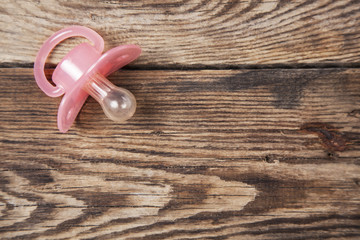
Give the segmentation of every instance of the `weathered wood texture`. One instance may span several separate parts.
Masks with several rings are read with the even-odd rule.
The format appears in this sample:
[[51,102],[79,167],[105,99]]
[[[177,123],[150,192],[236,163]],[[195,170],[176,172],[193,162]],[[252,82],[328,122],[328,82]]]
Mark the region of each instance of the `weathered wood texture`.
[[[107,49],[123,43],[139,44],[143,49],[143,56],[131,66],[136,67],[162,67],[185,68],[206,66],[213,67],[234,67],[261,64],[333,64],[341,63],[347,66],[360,65],[360,1],[342,0],[294,0],[265,0],[261,1],[249,0],[236,1],[228,0],[196,0],[128,1],[109,0],[105,1],[50,0],[44,1],[35,0],[27,1],[2,0],[0,8],[0,57],[1,66],[11,66],[15,63],[19,66],[30,66],[40,45],[54,32],[68,25],[80,24],[90,27],[97,31],[104,37]],[[68,41],[58,48],[50,62],[54,64],[73,47],[75,41]]]
[[[342,0],[296,0],[230,1],[208,0],[150,1],[2,0],[0,6],[0,68],[0,77],[0,239],[327,239],[360,239],[360,84],[360,63],[360,1]],[[138,100],[138,108],[134,117],[126,123],[117,124],[107,119],[94,99],[89,99],[69,132],[64,135],[57,131],[56,116],[60,99],[49,98],[36,87],[31,68],[38,49],[52,33],[66,26],[75,24],[91,27],[103,36],[107,49],[124,43],[133,43],[142,46],[143,54],[129,69],[115,73],[109,80],[132,91]],[[69,39],[56,48],[48,60],[49,66],[54,66],[72,47],[84,39]]]
[[216,70],[190,71],[121,71],[111,76],[112,81],[131,90],[138,99],[138,109],[133,119],[123,124],[116,124],[106,119],[100,107],[93,99],[89,99],[69,133],[61,135],[56,128],[56,115],[59,99],[50,99],[37,88],[30,69],[0,69],[1,185],[1,206],[0,237],[24,239],[277,239],[356,239],[360,237],[360,198],[359,194],[360,170],[360,69]]

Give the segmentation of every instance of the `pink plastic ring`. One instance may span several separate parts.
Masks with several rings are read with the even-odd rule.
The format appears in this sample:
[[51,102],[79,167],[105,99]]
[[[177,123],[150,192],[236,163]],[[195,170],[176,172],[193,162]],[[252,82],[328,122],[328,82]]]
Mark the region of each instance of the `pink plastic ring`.
[[72,37],[78,36],[86,38],[92,42],[96,50],[102,52],[104,48],[104,42],[101,36],[94,31],[88,28],[80,26],[72,26],[61,30],[52,35],[42,46],[37,55],[34,66],[34,75],[37,83],[41,90],[49,96],[52,97],[56,97],[60,96],[66,92],[61,86],[53,86],[47,79],[44,72],[45,63],[48,56],[54,47],[61,42],[66,39]]

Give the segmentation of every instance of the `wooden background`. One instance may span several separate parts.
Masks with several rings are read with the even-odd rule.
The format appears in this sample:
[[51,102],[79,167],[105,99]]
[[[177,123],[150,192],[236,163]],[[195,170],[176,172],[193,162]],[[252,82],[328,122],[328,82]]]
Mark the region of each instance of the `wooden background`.
[[[0,187],[0,239],[300,239],[360,239],[360,2],[347,0],[290,0],[174,0],[148,1],[2,0],[0,7]],[[55,31],[73,24],[88,26],[102,35],[107,49],[126,43],[139,44],[144,51],[139,59],[108,78],[113,82],[132,91],[137,98],[138,108],[133,118],[126,123],[118,124],[107,119],[96,102],[89,98],[69,132],[64,135],[57,130],[56,116],[60,98],[48,98],[35,84],[32,67],[37,51],[45,40]],[[69,50],[84,39],[70,39],[57,47],[48,61],[48,76],[52,73],[54,66]]]

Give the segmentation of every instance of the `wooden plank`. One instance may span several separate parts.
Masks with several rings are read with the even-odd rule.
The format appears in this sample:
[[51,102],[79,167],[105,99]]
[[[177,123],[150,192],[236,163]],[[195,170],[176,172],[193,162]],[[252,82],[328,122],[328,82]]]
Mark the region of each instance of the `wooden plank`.
[[307,239],[322,238],[359,239],[360,125],[359,117],[360,89],[360,69],[331,69],[160,71],[120,71],[109,77],[114,83],[130,89],[138,99],[138,111],[128,123],[116,124],[106,119],[99,105],[92,99],[88,100],[71,130],[65,135],[56,130],[56,114],[60,99],[49,98],[37,88],[30,69],[0,69],[0,121],[1,213],[0,238],[43,239],[126,239]]
[[[169,1],[117,1],[113,0],[103,1],[77,1],[73,0],[47,1],[30,0],[26,1],[3,0],[0,9],[0,53],[1,57],[0,62],[1,66],[29,66],[34,60],[36,54],[43,42],[56,31],[68,25],[83,25],[94,29],[104,37],[107,49],[122,44],[131,43],[140,45],[143,50],[142,57],[131,66],[135,67],[178,68],[212,67],[229,67],[261,64],[266,65],[287,64],[350,64],[360,64],[360,2],[348,0],[331,0],[311,1],[305,0],[287,1],[273,0],[255,1],[245,0],[239,1],[197,0]],[[55,64],[81,39],[76,41],[67,41],[58,48],[49,62]]]

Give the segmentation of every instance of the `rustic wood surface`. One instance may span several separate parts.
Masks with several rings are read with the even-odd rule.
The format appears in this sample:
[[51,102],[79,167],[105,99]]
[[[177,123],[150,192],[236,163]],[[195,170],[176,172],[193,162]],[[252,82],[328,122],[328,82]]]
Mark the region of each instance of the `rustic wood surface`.
[[99,105],[92,98],[87,102],[72,129],[66,134],[59,133],[56,127],[56,116],[59,99],[50,99],[39,90],[34,82],[31,69],[1,69],[1,156],[2,208],[1,237],[46,238],[116,239],[128,237],[134,239],[223,239],[314,238],[359,237],[360,127],[360,69],[258,70],[148,71],[120,71],[110,78],[114,83],[129,88],[138,99],[138,111],[131,120],[123,124],[116,124],[106,119]]
[[[0,239],[300,239],[360,239],[360,1],[303,0],[289,1],[276,0],[250,1],[180,0],[144,1],[2,0],[0,7]],[[107,49],[125,43],[135,43],[142,47],[143,53],[134,63],[108,77],[112,82],[133,92],[137,99],[138,107],[135,116],[126,123],[117,124],[107,119],[98,103],[89,98],[69,132],[64,135],[57,130],[56,115],[61,98],[49,98],[36,86],[32,69],[34,58],[41,44],[55,31],[74,23],[91,27],[102,35]],[[57,62],[75,45],[83,40],[71,39],[58,46],[49,59],[46,73],[50,77]]]
[[[300,0],[234,0],[195,0],[127,1],[109,0],[105,1],[51,0],[18,0],[2,0],[0,8],[0,27],[2,34],[0,41],[0,51],[3,66],[17,62],[18,66],[26,66],[32,62],[39,47],[48,36],[67,25],[79,24],[93,28],[104,37],[108,49],[124,43],[139,44],[143,49],[142,57],[132,66],[142,67],[175,68],[184,67],[234,67],[261,64],[332,64],[340,62],[346,65],[360,64],[360,1],[342,0],[322,0],[318,1]],[[67,41],[48,62],[55,64],[73,47],[75,42]]]

